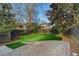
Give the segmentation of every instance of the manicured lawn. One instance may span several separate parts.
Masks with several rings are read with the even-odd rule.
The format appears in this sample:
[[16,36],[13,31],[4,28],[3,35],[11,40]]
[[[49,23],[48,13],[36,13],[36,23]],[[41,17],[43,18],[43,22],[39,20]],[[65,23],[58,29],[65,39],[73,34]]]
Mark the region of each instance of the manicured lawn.
[[13,49],[17,48],[26,44],[22,43],[23,42],[13,42],[15,43],[7,44],[6,46]]
[[62,40],[62,38],[52,34],[31,34],[29,35],[21,36],[21,38],[17,41],[22,42],[34,41],[39,41],[52,40]]
[[21,36],[19,40],[17,40],[17,42],[9,44],[7,46],[13,49],[14,49],[23,45],[24,45],[24,43],[32,41],[40,41],[53,40],[62,40],[62,38],[52,34],[42,34],[36,33],[38,34],[33,34]]

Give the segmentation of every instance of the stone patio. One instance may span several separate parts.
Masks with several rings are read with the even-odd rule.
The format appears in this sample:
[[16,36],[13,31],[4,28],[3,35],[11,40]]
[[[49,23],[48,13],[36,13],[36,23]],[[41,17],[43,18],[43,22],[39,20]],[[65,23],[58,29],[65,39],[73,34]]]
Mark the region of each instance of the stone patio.
[[6,55],[11,52],[13,51],[13,50],[9,48],[4,45],[2,46],[0,46],[0,56],[5,55]]
[[[14,49],[13,50],[9,48],[8,49],[5,46],[2,48],[2,50],[0,50],[0,51],[2,51],[0,54],[0,55],[3,55],[3,56],[70,56],[72,54],[70,53],[70,48],[68,42],[64,42],[64,41],[40,41],[40,42],[28,42],[27,44],[21,47]],[[5,49],[3,50],[3,49]],[[6,51],[8,51],[6,52]],[[4,48],[5,47],[5,48]]]

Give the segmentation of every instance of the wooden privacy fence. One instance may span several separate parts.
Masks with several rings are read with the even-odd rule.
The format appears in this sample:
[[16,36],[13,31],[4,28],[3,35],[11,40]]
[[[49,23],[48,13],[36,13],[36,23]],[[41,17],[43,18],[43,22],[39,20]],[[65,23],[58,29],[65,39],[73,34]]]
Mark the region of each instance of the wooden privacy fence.
[[10,32],[3,32],[5,33],[0,33],[0,42],[5,42],[10,41],[11,35],[10,37]]

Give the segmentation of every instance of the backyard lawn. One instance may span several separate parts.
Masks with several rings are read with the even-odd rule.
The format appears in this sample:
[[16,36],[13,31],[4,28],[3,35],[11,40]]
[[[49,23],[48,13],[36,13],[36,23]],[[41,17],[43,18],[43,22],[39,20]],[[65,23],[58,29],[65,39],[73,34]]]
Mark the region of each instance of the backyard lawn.
[[27,42],[40,41],[53,40],[62,40],[62,38],[52,34],[42,34],[36,33],[38,34],[33,34],[21,36],[19,39],[19,40],[16,41],[16,42],[8,44],[6,46],[13,49],[17,48],[23,45]]
[[34,41],[38,41],[51,40],[61,40],[61,37],[55,36],[57,35],[49,34],[42,34],[36,33],[38,34],[33,34],[21,36],[19,40],[17,41],[21,42],[25,43],[23,42]]

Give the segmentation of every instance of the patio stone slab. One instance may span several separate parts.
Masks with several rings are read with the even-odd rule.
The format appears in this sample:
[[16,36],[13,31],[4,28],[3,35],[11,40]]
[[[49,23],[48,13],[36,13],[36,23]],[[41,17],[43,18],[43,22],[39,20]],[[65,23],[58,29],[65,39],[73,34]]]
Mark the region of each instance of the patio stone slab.
[[11,52],[13,51],[13,50],[4,45],[2,46],[0,46],[0,56],[6,55]]

